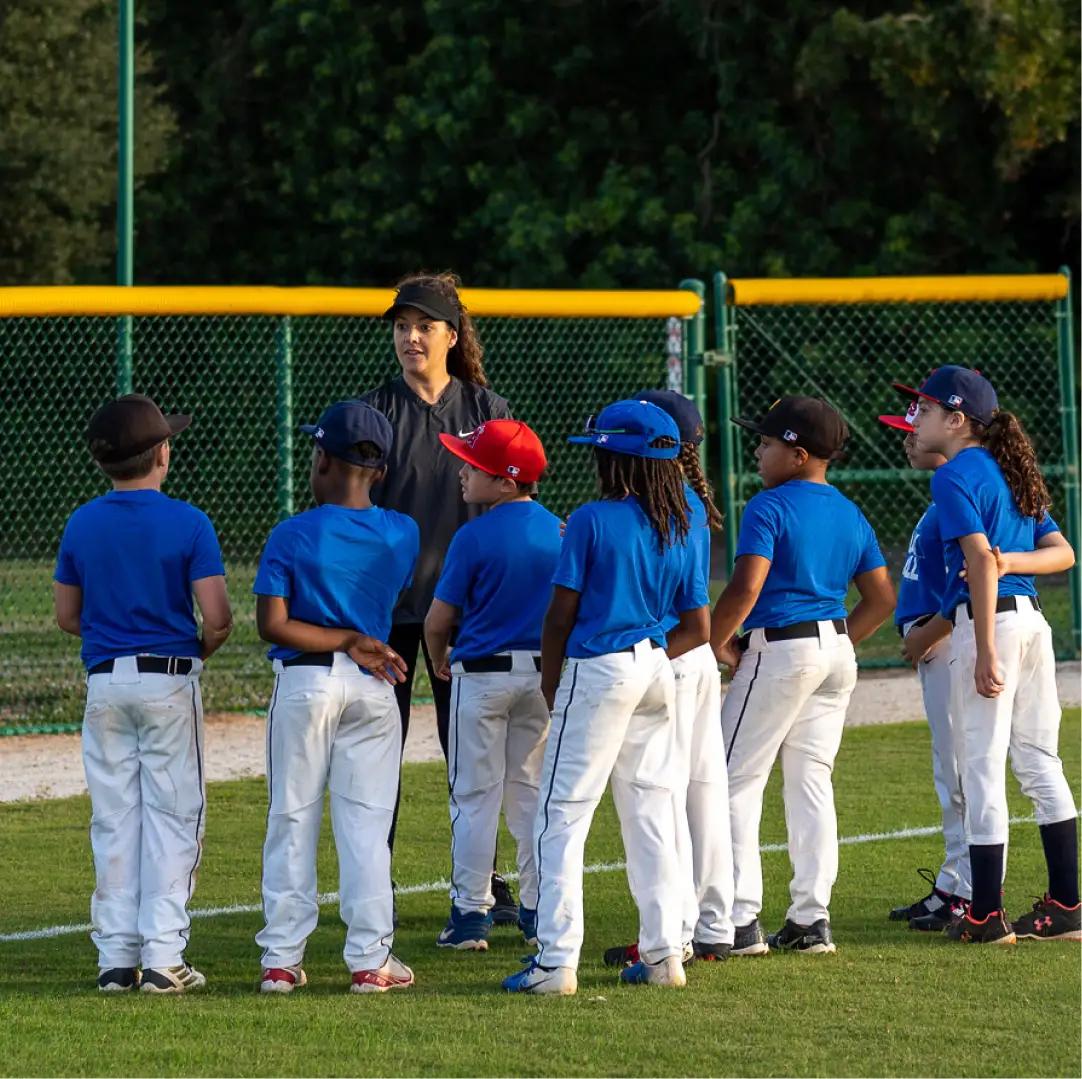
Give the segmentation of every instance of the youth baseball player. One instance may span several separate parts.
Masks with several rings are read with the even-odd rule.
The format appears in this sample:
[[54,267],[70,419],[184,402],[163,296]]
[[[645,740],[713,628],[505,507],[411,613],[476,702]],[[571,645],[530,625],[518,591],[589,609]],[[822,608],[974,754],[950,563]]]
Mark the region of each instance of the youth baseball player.
[[[549,712],[540,688],[540,634],[560,547],[560,520],[532,498],[547,461],[538,436],[521,420],[498,419],[485,422],[465,438],[441,433],[441,445],[463,462],[460,472],[463,501],[487,511],[458,529],[450,544],[425,624],[426,648],[439,678],[453,676],[448,761],[452,842],[451,904],[449,920],[437,940],[439,947],[486,951],[492,920],[491,872],[501,805],[517,845],[520,897],[518,924],[529,944],[536,941],[537,878],[533,848],[533,827]],[[459,633],[449,660],[449,642],[456,623]]]
[[395,804],[401,755],[400,719],[393,686],[404,677],[404,661],[385,644],[396,599],[409,583],[419,548],[418,525],[405,515],[372,505],[370,487],[382,478],[392,441],[392,429],[383,414],[355,399],[330,406],[315,425],[300,427],[314,439],[310,486],[317,506],[276,526],[268,538],[254,583],[259,634],[268,641],[276,677],[267,723],[267,777],[269,798],[262,884],[265,925],[255,938],[263,950],[261,992],[286,994],[307,983],[302,963],[307,939],[318,922],[316,856],[325,789],[330,791],[330,809],[340,870],[340,911],[347,928],[344,955],[354,993],[384,992],[413,985],[413,971],[392,954],[393,920],[388,833]]
[[[946,582],[937,510],[933,502],[925,511],[912,532],[899,585],[895,621],[907,657],[914,663],[920,680],[923,702],[931,733],[934,785],[942,814],[945,858],[937,874],[920,869],[931,886],[929,894],[916,902],[891,909],[890,920],[906,921],[911,929],[941,932],[956,914],[962,913],[972,897],[968,851],[964,827],[965,804],[955,749],[950,704],[950,651],[949,626],[938,612]],[[905,432],[904,449],[912,468],[933,471],[946,462],[942,455],[923,453],[917,448],[911,421],[916,411],[915,401],[905,416],[883,415],[878,420],[888,426]],[[934,643],[924,646],[925,636]]]
[[[132,393],[103,406],[91,419],[88,431],[90,453],[112,484],[112,491],[77,508],[66,524],[57,559],[54,593],[57,622],[62,630],[82,638],[82,657],[87,669],[87,699],[82,731],[83,758],[92,807],[90,834],[97,883],[91,900],[92,940],[98,949],[99,990],[176,994],[204,986],[207,979],[184,960],[191,925],[187,907],[194,889],[204,833],[203,720],[199,681],[203,662],[226,641],[232,625],[219,544],[212,524],[204,512],[160,492],[171,462],[170,439],[191,424],[189,415],[164,415],[150,398]],[[193,591],[204,621],[201,638],[194,618]]]
[[[942,454],[947,460],[933,475],[932,490],[944,546],[947,581],[939,613],[951,621],[951,707],[962,774],[973,890],[971,908],[951,923],[946,935],[963,943],[1013,944],[1019,936],[1040,940],[1082,939],[1082,907],[1079,903],[1076,807],[1058,755],[1059,708],[1051,630],[1041,612],[1032,573],[1063,571],[1073,565],[1074,553],[1048,515],[1049,499],[1033,447],[1015,416],[999,409],[994,387],[978,372],[952,365],[936,369],[917,391],[896,383],[895,387],[919,400],[913,421],[919,451]],[[1010,925],[1002,908],[1001,893],[1009,821],[1004,770],[1008,754],[1023,791],[1033,800],[1048,870],[1048,890],[1031,912]]]
[[[836,951],[829,919],[829,902],[838,867],[838,844],[831,775],[857,673],[854,645],[875,631],[894,608],[894,592],[874,533],[861,511],[827,482],[828,464],[839,456],[849,433],[844,420],[826,401],[808,397],[784,397],[759,420],[733,420],[761,437],[756,456],[764,488],[747,503],[741,523],[733,575],[713,611],[711,640],[718,658],[736,668],[721,716],[726,748],[735,875],[733,956],[756,956],[774,949],[819,955]],[[763,894],[759,833],[763,794],[772,766],[781,757],[789,851],[793,872],[790,904],[783,927],[766,940],[759,923]],[[862,597],[847,619],[844,599],[852,581]],[[744,636],[733,637],[742,624]]]
[[[624,839],[630,887],[640,913],[640,960],[620,973],[624,983],[677,987],[687,984],[681,961],[681,904],[684,893],[675,852],[673,739],[675,685],[666,646],[675,657],[696,647],[708,638],[708,600],[686,541],[690,518],[678,463],[679,431],[672,418],[656,406],[642,401],[621,401],[604,408],[586,435],[569,440],[593,445],[602,498],[578,509],[569,517],[542,634],[542,690],[553,711],[543,768],[540,801],[535,825],[538,883],[538,954],[502,984],[507,991],[566,995],[577,991],[577,966],[583,938],[582,885],[584,847],[593,814],[609,780]],[[681,621],[666,637],[665,620],[675,606]]]

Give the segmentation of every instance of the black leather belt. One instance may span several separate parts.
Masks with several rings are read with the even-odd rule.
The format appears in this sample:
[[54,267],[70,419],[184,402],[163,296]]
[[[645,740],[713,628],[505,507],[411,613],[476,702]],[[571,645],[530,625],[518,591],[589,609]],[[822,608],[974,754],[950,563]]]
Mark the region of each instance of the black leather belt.
[[[819,636],[819,621],[805,621],[781,627],[763,629],[764,639],[770,643],[781,641],[798,639],[815,638]],[[848,634],[846,621],[844,618],[830,620],[838,634]],[[750,643],[751,630],[738,638],[737,645],[740,651],[746,651]]]
[[290,659],[282,660],[283,667],[310,666],[333,667],[335,652],[320,652],[318,653],[304,653]]
[[[1041,611],[1041,606],[1036,596],[1019,597],[1009,596],[998,597],[995,607],[995,613],[1018,610],[1018,599],[1023,598],[1028,599],[1035,610]],[[952,625],[956,623],[958,611],[964,604],[958,604],[952,612],[950,618]],[[972,601],[966,601],[964,605],[971,620],[973,616]]]
[[922,615],[912,619],[905,619],[895,626],[900,637],[905,638],[905,626],[908,622],[910,629],[920,627],[927,624],[934,616],[934,613]]
[[[660,644],[651,638],[650,642],[652,649],[659,649],[665,647],[661,644]],[[631,653],[635,652],[635,645],[618,650],[618,652]]]
[[[191,672],[193,665],[193,659],[180,657],[136,656],[137,669],[141,673],[153,673],[173,675],[187,675]],[[115,661],[111,659],[101,662],[88,670],[89,675],[105,673],[112,673]]]
[[[463,673],[487,673],[510,672],[513,668],[513,657],[509,655],[494,655],[470,660],[460,661]],[[533,656],[534,669],[539,672],[541,668],[541,657]]]

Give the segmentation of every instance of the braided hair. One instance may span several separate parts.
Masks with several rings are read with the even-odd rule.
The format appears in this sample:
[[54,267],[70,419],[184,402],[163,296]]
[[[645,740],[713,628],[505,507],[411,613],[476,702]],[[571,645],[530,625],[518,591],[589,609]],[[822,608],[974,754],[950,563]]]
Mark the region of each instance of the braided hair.
[[[647,458],[615,453],[596,447],[594,451],[602,499],[620,500],[632,494],[638,498],[657,535],[659,550],[663,551],[677,542],[684,542],[689,532],[689,509],[684,490],[683,475],[678,460]],[[676,446],[675,439],[659,438],[650,444],[657,449]]]
[[713,490],[702,469],[698,446],[687,441],[681,443],[680,453],[677,459],[685,479],[702,501],[706,510],[708,527],[712,530],[720,530],[723,526],[723,517],[713,500]]

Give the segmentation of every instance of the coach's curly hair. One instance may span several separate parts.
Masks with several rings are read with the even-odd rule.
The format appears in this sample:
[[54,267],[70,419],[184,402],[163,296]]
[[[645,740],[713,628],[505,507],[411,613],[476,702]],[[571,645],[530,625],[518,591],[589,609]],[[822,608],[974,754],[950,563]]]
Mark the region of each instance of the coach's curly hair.
[[[689,509],[684,490],[683,474],[677,460],[647,458],[615,453],[595,447],[594,451],[602,499],[619,500],[633,494],[638,498],[658,537],[659,551],[685,540],[689,532]],[[650,444],[657,448],[676,446],[675,439],[657,438]]]
[[690,442],[682,442],[678,461],[687,482],[703,502],[706,509],[708,526],[712,530],[720,530],[723,526],[723,516],[713,500],[713,489],[703,471],[698,446]]
[[1008,411],[999,411],[987,427],[974,423],[974,429],[979,433],[981,443],[992,455],[999,465],[1021,515],[1041,520],[1051,504],[1050,495],[1038,463],[1034,447],[1018,418]]
[[449,272],[434,274],[421,272],[407,275],[398,281],[394,287],[400,289],[407,284],[416,284],[433,289],[451,301],[459,311],[460,322],[456,344],[448,351],[447,364],[449,374],[463,381],[487,387],[488,383],[482,364],[483,349],[471,317],[462,302],[458,290],[462,283],[456,274]]

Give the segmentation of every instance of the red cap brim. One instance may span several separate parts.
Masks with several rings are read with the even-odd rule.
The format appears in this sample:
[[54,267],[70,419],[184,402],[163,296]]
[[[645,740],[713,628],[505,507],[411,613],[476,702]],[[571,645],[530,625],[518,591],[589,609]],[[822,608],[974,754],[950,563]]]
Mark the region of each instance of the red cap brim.
[[878,421],[889,427],[909,433],[914,431],[913,426],[908,422],[904,416],[890,415],[879,415]]
[[491,475],[493,474],[488,467],[480,462],[472,452],[466,440],[441,432],[438,437],[442,445],[451,453],[475,467]]

